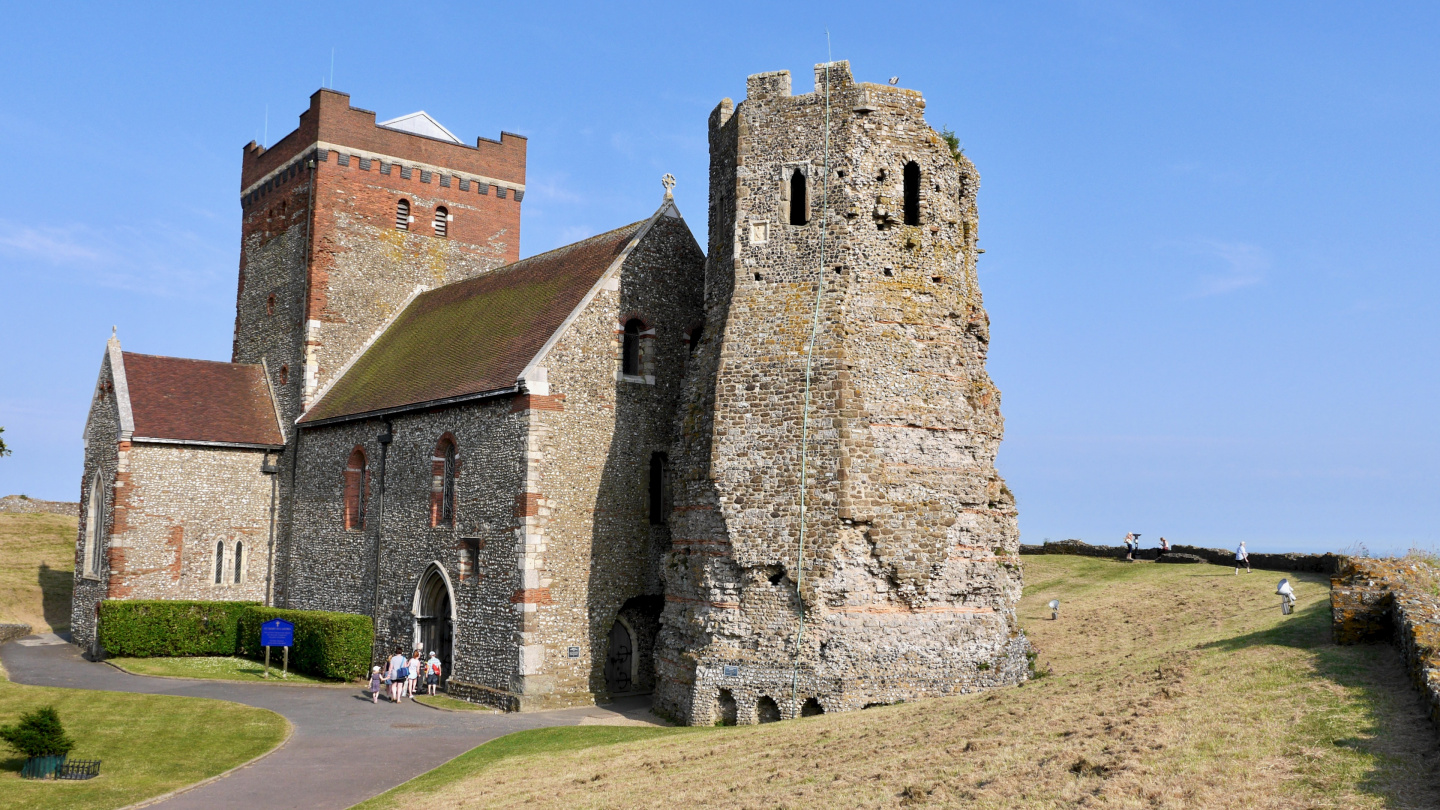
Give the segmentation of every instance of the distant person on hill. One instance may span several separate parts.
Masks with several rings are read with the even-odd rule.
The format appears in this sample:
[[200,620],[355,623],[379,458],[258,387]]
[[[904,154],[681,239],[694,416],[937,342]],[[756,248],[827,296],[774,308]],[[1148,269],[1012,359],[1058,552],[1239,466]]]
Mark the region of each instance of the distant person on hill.
[[370,675],[369,690],[372,699],[372,703],[378,704],[378,697],[383,679],[380,666],[374,666]]
[[1235,574],[1238,575],[1241,565],[1243,564],[1247,572],[1252,572],[1250,565],[1246,548],[1245,542],[1241,541],[1235,552]]
[[1160,537],[1158,542],[1161,555],[1162,554],[1167,553],[1171,550],[1169,542],[1164,537]]
[[1134,552],[1138,546],[1138,537],[1133,533],[1127,533],[1125,539],[1126,551],[1126,561],[1133,561],[1134,557]]

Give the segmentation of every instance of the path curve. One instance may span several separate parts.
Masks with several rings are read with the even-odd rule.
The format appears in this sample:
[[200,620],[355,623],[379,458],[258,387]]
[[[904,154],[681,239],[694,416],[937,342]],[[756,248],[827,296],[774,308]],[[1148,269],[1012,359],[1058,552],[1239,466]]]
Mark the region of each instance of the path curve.
[[167,810],[253,810],[258,807],[321,810],[347,808],[417,776],[486,741],[520,730],[544,727],[616,722],[648,717],[648,697],[628,698],[609,705],[530,713],[444,712],[411,703],[373,705],[357,686],[355,690],[173,679],[132,675],[105,664],[85,661],[76,645],[33,636],[0,646],[0,656],[12,682],[31,685],[222,699],[267,709],[287,717],[295,731],[276,751],[215,780],[147,806]]

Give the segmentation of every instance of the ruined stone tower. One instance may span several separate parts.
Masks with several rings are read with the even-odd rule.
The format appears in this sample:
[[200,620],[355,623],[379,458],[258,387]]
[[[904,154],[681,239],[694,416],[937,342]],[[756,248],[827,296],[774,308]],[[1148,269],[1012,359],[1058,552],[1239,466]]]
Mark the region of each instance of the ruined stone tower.
[[[984,368],[989,333],[976,276],[976,172],[926,124],[918,91],[853,81],[846,61],[816,66],[816,92],[792,96],[788,71],[750,76],[744,102],[722,101],[710,117],[710,247],[706,271],[704,336],[688,373],[674,462],[673,548],[666,561],[666,604],[657,658],[657,707],[695,725],[733,718],[743,723],[961,692],[1023,680],[1027,645],[1014,616],[1021,589],[1015,502],[993,465],[1003,429],[998,394]],[[806,420],[807,364],[818,290],[819,310]],[[802,433],[809,438],[802,469]]]

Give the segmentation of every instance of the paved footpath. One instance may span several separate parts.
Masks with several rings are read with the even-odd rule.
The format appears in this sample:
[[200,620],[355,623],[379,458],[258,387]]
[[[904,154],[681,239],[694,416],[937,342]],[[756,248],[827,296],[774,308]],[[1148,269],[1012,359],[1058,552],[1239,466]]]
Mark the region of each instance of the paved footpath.
[[102,663],[86,662],[76,646],[56,639],[33,636],[0,646],[0,655],[12,681],[22,684],[223,699],[272,710],[288,718],[295,728],[292,737],[273,753],[224,777],[151,806],[168,810],[253,810],[261,808],[345,809],[429,770],[483,742],[515,731],[550,726],[615,723],[630,724],[648,718],[648,697],[630,698],[607,705],[534,713],[444,712],[408,702],[375,705],[358,689],[249,684],[134,676]]

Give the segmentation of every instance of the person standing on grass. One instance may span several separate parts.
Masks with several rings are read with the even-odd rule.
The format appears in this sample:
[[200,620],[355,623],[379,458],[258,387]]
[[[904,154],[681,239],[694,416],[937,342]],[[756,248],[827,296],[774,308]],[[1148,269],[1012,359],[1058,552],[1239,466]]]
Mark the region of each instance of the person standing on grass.
[[417,684],[420,673],[421,662],[420,661],[420,652],[417,650],[412,650],[411,657],[407,662],[406,671],[407,669],[406,692],[412,701],[415,697]]
[[1238,575],[1241,565],[1243,564],[1247,572],[1252,572],[1250,565],[1246,548],[1245,542],[1242,540],[1236,550],[1235,555],[1235,574]]
[[404,672],[406,660],[400,650],[396,649],[389,661],[387,674],[390,681],[390,698],[392,703],[398,703],[404,687],[405,676]]
[[435,696],[441,672],[441,663],[435,652],[432,651],[426,663],[426,682],[429,696]]
[[372,698],[372,704],[378,704],[378,697],[383,679],[380,666],[374,666],[370,675],[369,691]]
[[1138,544],[1136,536],[1132,533],[1127,533],[1125,539],[1126,551],[1127,549],[1126,558],[1127,561],[1133,561],[1135,548]]
[[1159,545],[1160,553],[1163,554],[1170,552],[1170,543],[1163,537],[1159,537]]

